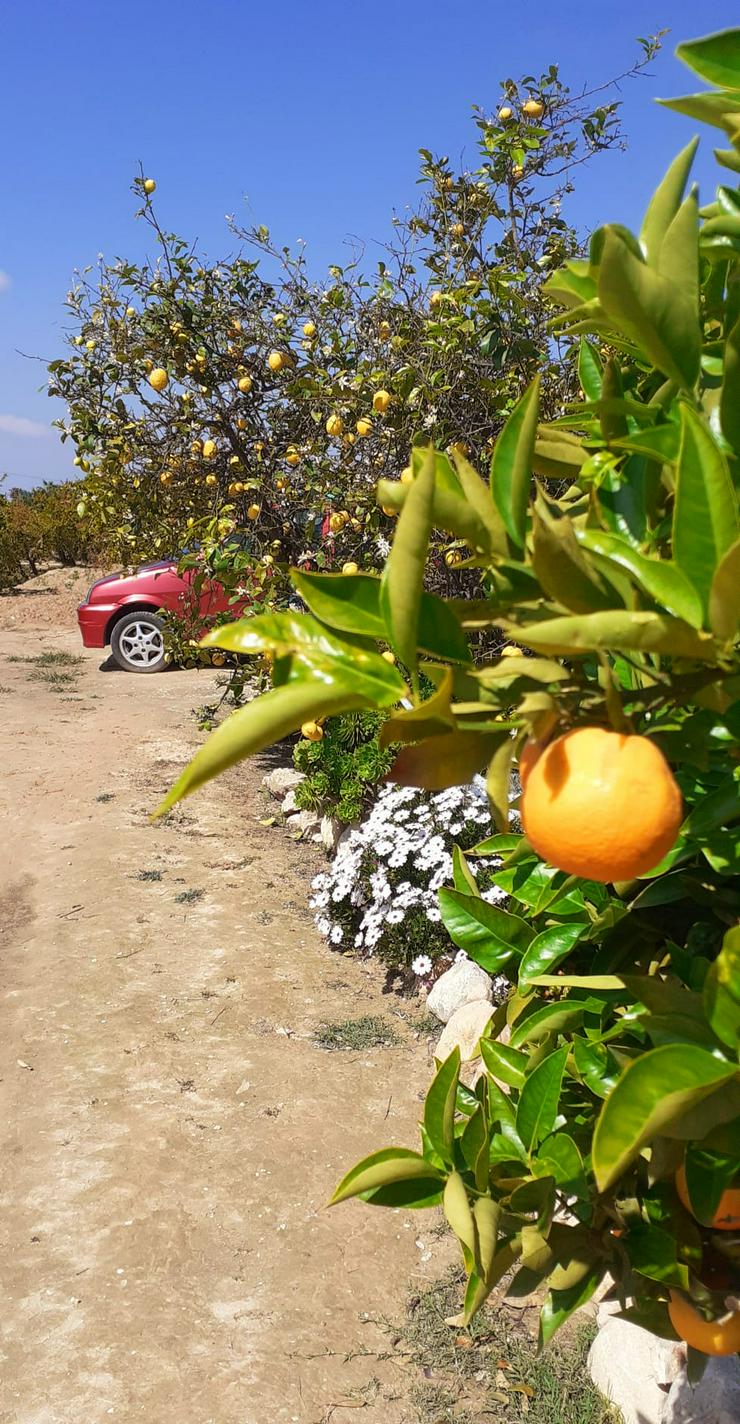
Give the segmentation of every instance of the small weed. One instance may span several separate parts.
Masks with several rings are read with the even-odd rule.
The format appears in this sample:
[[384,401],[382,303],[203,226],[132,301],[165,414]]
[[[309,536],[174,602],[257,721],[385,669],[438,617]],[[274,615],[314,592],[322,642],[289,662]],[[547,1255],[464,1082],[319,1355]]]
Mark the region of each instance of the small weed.
[[8,662],[32,664],[40,668],[68,668],[78,666],[84,662],[84,658],[80,655],[72,654],[62,650],[49,650],[36,655],[13,655],[8,658]]
[[115,793],[105,792],[96,796],[95,800],[99,803],[106,804],[115,799],[114,794]]
[[397,1046],[401,1041],[392,1026],[379,1016],[364,1016],[358,1019],[342,1021],[334,1024],[324,1023],[319,1026],[314,1036],[314,1042],[320,1047],[330,1050],[362,1050],[375,1047]]
[[586,1369],[586,1357],[596,1329],[592,1322],[580,1322],[560,1333],[540,1356],[519,1311],[508,1311],[504,1302],[480,1312],[468,1329],[450,1327],[445,1320],[459,1311],[464,1291],[463,1275],[455,1269],[438,1282],[422,1290],[409,1304],[407,1319],[400,1328],[392,1327],[394,1348],[409,1357],[423,1379],[412,1395],[420,1424],[475,1424],[483,1417],[509,1424],[526,1419],[527,1424],[620,1424],[621,1414],[594,1388]]
[[8,694],[15,690],[8,686],[0,685],[0,694]]
[[36,668],[30,675],[33,681],[42,682],[48,685],[51,690],[57,692],[68,691],[70,687],[75,685],[75,674],[70,672],[58,671],[54,667],[45,666]]
[[142,869],[137,872],[136,879],[145,882],[160,882],[163,877],[162,871],[157,869]]
[[201,899],[205,892],[203,889],[193,888],[178,893],[175,897],[175,903],[182,904],[191,904],[196,902]]

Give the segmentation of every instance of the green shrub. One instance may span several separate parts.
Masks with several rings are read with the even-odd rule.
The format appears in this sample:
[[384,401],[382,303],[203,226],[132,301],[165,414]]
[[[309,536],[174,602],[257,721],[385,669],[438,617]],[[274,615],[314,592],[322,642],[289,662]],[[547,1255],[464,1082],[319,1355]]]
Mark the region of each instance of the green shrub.
[[375,788],[384,778],[393,760],[393,751],[379,747],[378,733],[384,719],[377,712],[358,712],[327,719],[322,740],[315,742],[303,739],[296,744],[293,755],[294,767],[306,775],[306,780],[296,788],[295,797],[299,808],[333,816],[345,823],[359,820]]

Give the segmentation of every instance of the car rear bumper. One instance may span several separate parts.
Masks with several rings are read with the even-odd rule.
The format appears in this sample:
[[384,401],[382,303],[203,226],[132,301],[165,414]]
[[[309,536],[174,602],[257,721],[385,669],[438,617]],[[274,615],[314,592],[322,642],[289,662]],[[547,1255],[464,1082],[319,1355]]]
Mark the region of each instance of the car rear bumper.
[[106,631],[110,618],[117,606],[116,604],[91,606],[86,604],[80,604],[77,611],[78,621],[84,647],[91,648],[104,648],[106,644]]

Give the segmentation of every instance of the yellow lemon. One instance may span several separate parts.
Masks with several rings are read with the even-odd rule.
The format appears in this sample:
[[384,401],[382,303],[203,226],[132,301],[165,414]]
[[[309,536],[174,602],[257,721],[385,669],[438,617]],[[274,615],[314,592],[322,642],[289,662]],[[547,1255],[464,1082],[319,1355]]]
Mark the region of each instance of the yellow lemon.
[[270,369],[276,373],[280,371],[286,363],[285,357],[283,353],[274,349],[270,353],[267,359],[267,363]]
[[389,664],[394,665],[396,661],[396,658],[393,652],[389,650],[384,650],[381,655],[384,660]]
[[385,320],[380,322],[378,330],[380,339],[384,340],[389,339],[392,333],[390,323]]
[[514,165],[512,168],[512,177],[517,181],[521,179],[524,175],[524,167],[521,165]]
[[498,117],[503,123],[512,117],[512,109],[507,105],[503,105],[498,112]]
[[301,734],[307,740],[316,742],[322,740],[324,735],[322,727],[315,721],[309,721],[301,725]]
[[247,373],[238,380],[238,388],[240,392],[246,394],[252,389],[252,378]]
[[94,351],[95,347],[95,343],[91,338],[85,342],[86,349],[90,352]]
[[330,515],[329,523],[330,531],[334,533],[339,533],[342,529],[346,521],[341,511]]
[[212,665],[219,668],[224,666],[226,662],[225,655],[221,652],[218,651],[213,653],[211,657]]
[[342,574],[349,575],[357,574],[359,571],[359,567],[357,563],[353,561],[347,561],[342,567]]
[[210,487],[217,485],[217,478],[215,474],[210,474],[205,477],[205,484]]
[[289,448],[285,457],[287,463],[292,466],[297,466],[300,462],[300,455],[298,451],[293,448]]
[[250,520],[255,521],[258,519],[261,512],[261,507],[257,504],[252,504],[248,507],[247,516]]
[[517,646],[511,644],[507,644],[502,647],[499,655],[503,657],[523,657],[524,655],[523,650]]
[[387,410],[391,402],[392,397],[388,391],[384,389],[377,390],[373,397],[373,407],[376,412],[382,414]]
[[339,437],[342,433],[343,427],[343,423],[340,415],[335,413],[329,416],[326,422],[326,428],[327,434],[331,437]]
[[217,452],[217,447],[215,441],[211,439],[206,439],[202,445],[202,455],[205,460],[210,460],[214,458]]
[[303,326],[303,335],[309,339],[313,338],[316,334],[316,329],[315,325],[312,321],[308,321]]
[[366,437],[370,435],[372,431],[372,421],[364,416],[357,421],[356,426],[357,434],[362,437]]
[[463,223],[458,221],[452,224],[451,229],[450,228],[452,236],[458,239],[462,238],[464,236],[465,230]]
[[429,298],[429,306],[434,309],[440,305],[442,300],[442,293],[435,290],[430,293]]
[[143,190],[148,197],[156,191],[156,181],[150,177],[143,180]]
[[544,112],[544,106],[542,102],[536,99],[531,98],[522,105],[523,112],[527,117],[534,118],[540,118]]
[[387,506],[381,506],[382,511],[386,516],[391,517],[396,517],[398,512],[398,511],[391,507]]
[[129,306],[126,308],[125,315],[130,318],[134,316],[137,312],[133,306]]
[[407,465],[402,471],[400,477],[400,482],[404,484],[409,484],[413,482],[414,478],[412,467]]

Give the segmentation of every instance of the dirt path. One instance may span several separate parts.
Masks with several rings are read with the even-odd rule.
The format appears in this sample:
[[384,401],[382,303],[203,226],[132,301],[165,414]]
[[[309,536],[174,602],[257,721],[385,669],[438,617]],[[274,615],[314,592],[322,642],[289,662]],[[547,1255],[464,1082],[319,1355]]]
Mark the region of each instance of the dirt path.
[[[76,631],[45,614],[12,619],[13,600],[0,600],[0,729],[4,826],[0,905],[0,1289],[0,1419],[18,1424],[107,1424],[108,1419],[156,1424],[254,1424],[275,1421],[325,1424],[394,1424],[415,1419],[402,1361],[381,1358],[390,1344],[373,1317],[401,1313],[407,1286],[435,1264],[423,1265],[432,1219],[345,1205],[330,1213],[321,1210],[339,1172],[358,1156],[388,1141],[410,1142],[428,1074],[427,1054],[396,1000],[382,997],[378,970],[330,954],[305,910],[306,886],[319,855],[260,823],[267,814],[256,765],[238,770],[154,828],[146,817],[199,739],[190,710],[213,695],[214,675],[182,672],[144,678],[100,670],[100,655],[87,653],[75,685],[57,690],[30,664],[7,659],[54,648],[79,652]],[[402,1045],[359,1053],[327,1052],[312,1041],[318,1024],[377,1013],[392,1021]]]

